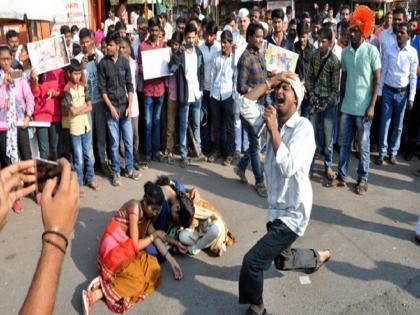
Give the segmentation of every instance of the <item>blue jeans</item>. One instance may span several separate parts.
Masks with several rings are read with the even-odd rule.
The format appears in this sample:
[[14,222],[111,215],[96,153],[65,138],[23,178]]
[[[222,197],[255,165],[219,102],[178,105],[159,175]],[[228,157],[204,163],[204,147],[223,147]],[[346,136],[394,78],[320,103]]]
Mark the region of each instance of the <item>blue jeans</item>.
[[58,146],[59,142],[61,126],[61,122],[57,122],[55,123],[51,123],[51,127],[42,127],[38,128],[36,133],[38,141],[40,156],[43,159],[48,159],[50,153],[51,160],[56,161],[59,157]]
[[156,97],[148,96],[144,96],[144,112],[145,134],[145,154],[149,159],[152,155],[160,150],[160,139],[161,117],[161,112],[164,99],[164,96]]
[[355,131],[357,131],[357,142],[360,154],[360,158],[357,172],[358,180],[368,180],[368,175],[370,159],[370,135],[371,121],[367,121],[363,116],[353,116],[342,112],[340,122],[340,133],[339,137],[340,153],[338,168],[338,178],[344,181],[346,180],[350,163],[351,145],[354,138]]
[[260,150],[259,140],[256,136],[253,127],[244,119],[242,119],[242,124],[247,132],[249,141],[249,147],[245,154],[239,162],[237,166],[241,170],[245,171],[250,161],[252,168],[255,179],[255,183],[258,184],[264,181],[263,169],[261,165],[259,154]]
[[126,117],[124,111],[120,111],[120,116],[118,121],[113,119],[109,111],[107,109],[106,115],[107,123],[109,134],[109,140],[111,148],[111,154],[112,166],[111,168],[113,173],[120,173],[119,147],[120,131],[122,134],[122,139],[124,144],[125,154],[125,165],[127,173],[130,173],[133,169],[133,132],[131,124],[131,119]]
[[201,107],[201,98],[191,103],[186,103],[180,104],[179,109],[179,133],[180,147],[181,157],[186,158],[188,154],[187,141],[188,120],[189,116],[190,109],[192,118],[191,121],[191,125],[194,136],[195,141],[200,151],[199,154],[201,154],[201,142],[200,129]]
[[[408,96],[409,89],[399,93],[395,93],[385,86],[384,85],[382,99],[382,107],[380,124],[379,135],[379,155],[384,156],[388,153],[389,155],[396,156],[400,147],[400,142],[406,105]],[[390,144],[388,147],[388,131],[392,121],[392,132],[390,140]]]
[[92,183],[94,178],[94,159],[92,143],[92,130],[84,134],[76,136],[77,135],[71,135],[71,140],[73,152],[73,163],[75,170],[77,174],[79,185],[83,187],[84,181],[84,170],[86,170],[86,184]]
[[[325,169],[332,167],[333,159],[333,153],[334,133],[335,129],[336,119],[337,106],[336,105],[332,106],[328,106],[324,112],[316,113],[312,113],[311,121],[315,131],[319,131],[321,139],[316,138],[317,144],[317,148],[320,142],[321,146],[321,150],[324,154],[324,165]],[[313,168],[313,165],[310,167]]]

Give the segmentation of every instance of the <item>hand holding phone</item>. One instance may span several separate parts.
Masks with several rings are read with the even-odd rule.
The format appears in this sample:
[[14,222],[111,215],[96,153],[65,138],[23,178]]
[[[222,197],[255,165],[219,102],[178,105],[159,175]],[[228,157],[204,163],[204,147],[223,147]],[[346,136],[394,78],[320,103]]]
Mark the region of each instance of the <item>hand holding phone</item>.
[[50,179],[57,178],[57,182],[60,182],[61,177],[62,167],[58,162],[50,161],[42,159],[37,159],[35,160],[36,178],[38,191],[42,192],[48,179]]

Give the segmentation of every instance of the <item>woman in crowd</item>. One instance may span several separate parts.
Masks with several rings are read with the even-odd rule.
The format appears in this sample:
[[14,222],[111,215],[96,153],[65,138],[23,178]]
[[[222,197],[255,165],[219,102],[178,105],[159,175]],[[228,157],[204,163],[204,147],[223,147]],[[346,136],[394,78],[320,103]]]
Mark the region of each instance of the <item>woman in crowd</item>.
[[126,202],[111,220],[107,227],[99,245],[98,256],[100,276],[92,281],[87,290],[83,290],[83,305],[85,314],[89,314],[89,312],[97,301],[104,298],[109,309],[116,313],[124,313],[137,303],[143,300],[156,289],[160,281],[160,267],[157,258],[148,254],[143,250],[153,243],[165,259],[170,263],[175,279],[179,280],[183,276],[182,271],[175,259],[170,254],[163,242],[167,240],[167,235],[162,231],[156,231],[151,223],[153,219],[157,216],[164,201],[164,196],[161,187],[148,181],[144,187],[144,197],[141,201],[133,200]]
[[[12,50],[7,46],[0,46],[0,140],[0,163],[3,168],[19,161],[19,156],[21,160],[30,160],[32,157],[30,146],[28,130],[29,123],[34,110],[34,98],[32,94],[27,80],[22,77],[22,72],[16,71],[11,68],[12,62]],[[13,210],[20,213],[24,208],[19,200],[14,203]]]

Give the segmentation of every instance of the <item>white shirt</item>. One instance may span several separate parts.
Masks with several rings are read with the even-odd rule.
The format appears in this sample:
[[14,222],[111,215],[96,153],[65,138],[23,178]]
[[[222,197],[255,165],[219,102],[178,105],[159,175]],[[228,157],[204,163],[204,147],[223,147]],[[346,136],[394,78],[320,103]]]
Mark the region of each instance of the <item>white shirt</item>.
[[131,111],[131,118],[135,118],[139,116],[139,106],[138,99],[136,91],[137,91],[137,84],[138,66],[137,62],[132,58],[130,56],[129,61],[130,67],[132,80],[133,88],[133,93]]
[[108,27],[112,25],[114,25],[121,20],[117,17],[115,17],[114,20],[112,20],[109,18],[105,20],[104,27],[104,36],[106,36],[108,31]]
[[387,47],[383,54],[383,58],[380,89],[378,95],[382,95],[383,86],[386,85],[396,88],[401,88],[410,86],[408,101],[414,101],[416,92],[417,82],[417,68],[419,63],[417,51],[409,43],[402,49],[395,43]]
[[204,90],[209,91],[210,91],[211,87],[211,82],[210,78],[211,70],[211,65],[218,52],[221,50],[220,45],[216,40],[210,48],[204,43],[199,46],[200,49],[203,55],[204,65],[204,70],[205,74],[204,77]]
[[165,41],[167,41],[171,39],[173,34],[173,28],[172,26],[168,21],[165,25],[164,29],[165,33]]
[[[296,111],[280,130],[282,141],[277,151],[273,151],[271,138],[268,134],[267,139],[267,150],[265,164],[264,168],[265,170],[269,206],[267,216],[267,221],[270,222],[279,219],[298,235],[302,237],[309,222],[312,206],[313,193],[310,180],[308,175],[316,147],[313,127],[308,119],[301,117]],[[249,120],[246,116],[247,108],[249,108],[252,117],[258,112],[261,118],[261,110],[257,109],[256,101],[251,101],[242,96],[239,101],[241,102],[241,114],[249,122],[255,121],[255,127],[260,123],[261,119],[255,119]]]
[[201,93],[199,83],[199,79],[197,75],[198,57],[194,47],[191,53],[188,49],[184,51],[185,57],[185,73],[188,89],[188,103],[194,102],[201,97]]
[[137,30],[137,22],[139,17],[139,13],[138,15],[135,11],[132,11],[130,15],[130,24],[133,25],[134,29]]
[[229,57],[224,57],[221,51],[216,55],[211,67],[211,85],[210,96],[217,100],[225,100],[232,96],[234,85],[234,78],[235,70],[234,59],[234,55],[231,53]]
[[393,33],[393,29],[394,28],[390,27],[389,28],[381,32],[379,39],[380,50],[381,56],[382,57],[384,51],[391,45],[395,43],[397,43],[396,38],[396,34]]
[[343,49],[338,45],[337,40],[335,40],[335,43],[333,47],[332,52],[339,60],[341,63],[341,59],[342,51]]

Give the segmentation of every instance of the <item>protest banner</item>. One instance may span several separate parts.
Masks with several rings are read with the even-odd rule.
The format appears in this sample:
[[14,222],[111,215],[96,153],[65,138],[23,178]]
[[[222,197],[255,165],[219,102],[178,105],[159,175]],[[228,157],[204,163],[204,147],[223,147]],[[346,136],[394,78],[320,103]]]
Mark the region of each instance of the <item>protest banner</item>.
[[171,48],[163,48],[161,49],[156,49],[144,51],[141,52],[142,56],[143,76],[145,80],[162,77],[170,75],[168,66],[170,61],[171,55]]
[[38,74],[41,74],[53,70],[57,69],[62,68],[70,64],[70,60],[67,49],[66,50],[64,35],[60,35],[62,36],[53,37],[45,39],[40,41],[32,42],[27,44],[29,56],[31,61],[32,67]]
[[283,48],[276,46],[272,44],[269,44],[266,53],[266,59],[267,71],[273,72],[277,72],[286,71],[295,72],[296,67],[299,55],[293,52]]

